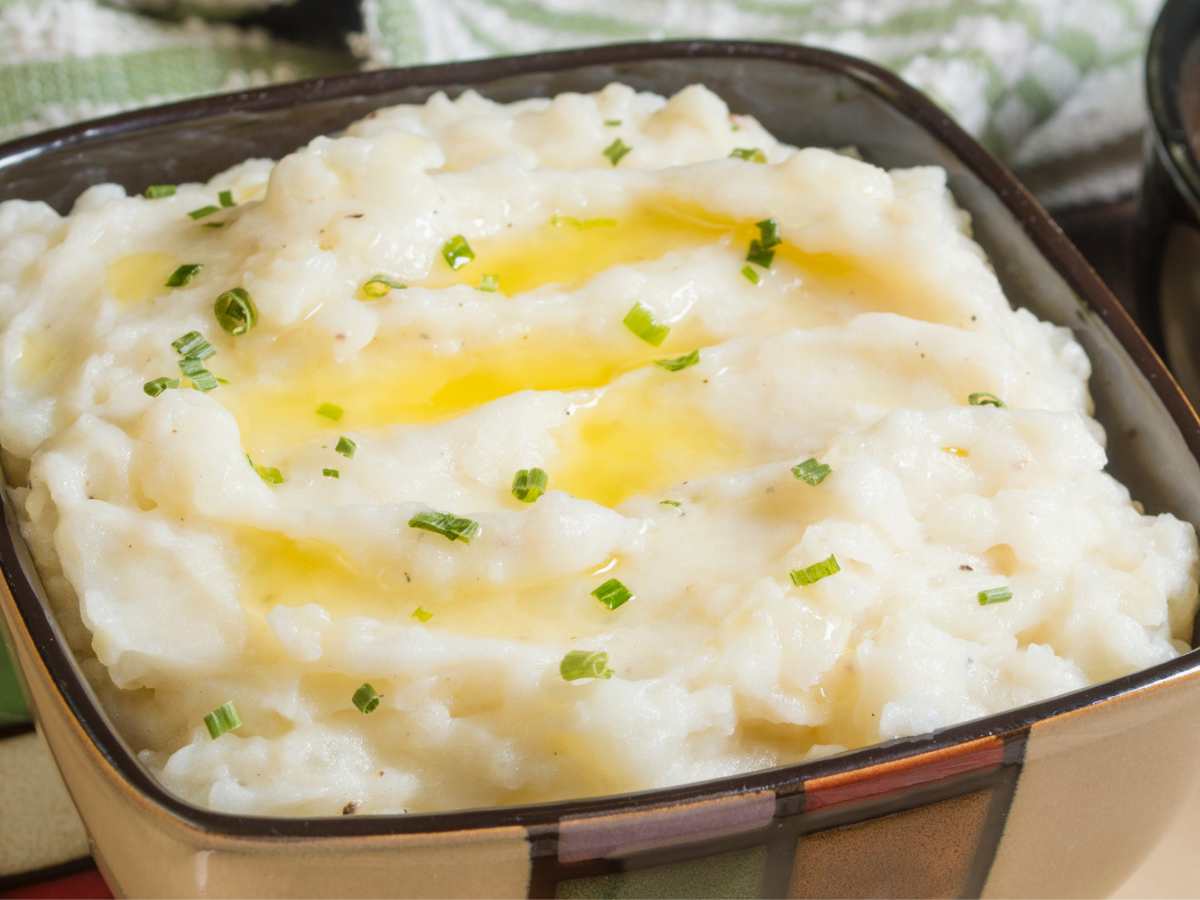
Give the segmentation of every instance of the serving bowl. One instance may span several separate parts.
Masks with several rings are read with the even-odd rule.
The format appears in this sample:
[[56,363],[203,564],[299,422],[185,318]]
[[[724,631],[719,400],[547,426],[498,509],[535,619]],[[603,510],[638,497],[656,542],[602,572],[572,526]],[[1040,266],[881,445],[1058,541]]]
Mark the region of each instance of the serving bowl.
[[[0,600],[9,640],[37,718],[90,834],[96,859],[114,893],[128,895],[620,896],[1093,895],[1112,889],[1144,857],[1187,792],[1200,742],[1200,651],[1105,684],[958,726],[805,763],[660,790],[539,805],[398,816],[275,818],[225,815],[188,805],[157,784],[118,735],[79,671],[51,615],[6,497],[0,556],[7,591]],[[63,211],[90,184],[112,180],[136,191],[147,183],[204,179],[248,156],[279,156],[378,107],[472,87],[499,101],[597,89],[614,80],[667,94],[701,81],[790,144],[857,147],[867,160],[888,167],[942,165],[1011,301],[1072,330],[1092,358],[1096,414],[1109,433],[1110,468],[1152,512],[1169,511],[1194,524],[1200,520],[1200,421],[1146,340],[1068,241],[1012,176],[922,95],[878,67],[838,54],[790,45],[734,41],[628,45],[353,75],[191,101],[86,123],[0,146],[0,198],[42,199]]]
[[1169,0],[1161,11],[1151,36],[1146,65],[1146,91],[1151,123],[1145,143],[1145,160],[1139,201],[1138,262],[1140,314],[1151,337],[1159,343],[1189,396],[1200,397],[1200,358],[1195,350],[1200,344],[1200,6],[1190,0]]

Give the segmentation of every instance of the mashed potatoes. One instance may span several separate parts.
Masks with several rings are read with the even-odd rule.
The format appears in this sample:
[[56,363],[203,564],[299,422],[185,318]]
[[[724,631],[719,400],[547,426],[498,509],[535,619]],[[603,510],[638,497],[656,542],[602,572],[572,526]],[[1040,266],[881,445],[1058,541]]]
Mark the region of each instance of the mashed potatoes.
[[121,731],[170,790],[217,810],[290,815],[419,811],[538,801],[662,786],[751,770],[946,726],[1127,673],[1181,653],[1196,606],[1197,541],[1192,527],[1168,515],[1146,516],[1104,469],[1103,431],[1089,416],[1088,360],[1069,332],[1010,307],[936,167],[890,172],[826,150],[785,147],[699,86],[666,100],[615,84],[597,94],[497,105],[472,94],[381,111],[278,162],[251,160],[205,183],[153,188],[143,197],[106,184],[87,191],[67,218],[36,202],[0,205],[0,443],[11,494],[61,624]]

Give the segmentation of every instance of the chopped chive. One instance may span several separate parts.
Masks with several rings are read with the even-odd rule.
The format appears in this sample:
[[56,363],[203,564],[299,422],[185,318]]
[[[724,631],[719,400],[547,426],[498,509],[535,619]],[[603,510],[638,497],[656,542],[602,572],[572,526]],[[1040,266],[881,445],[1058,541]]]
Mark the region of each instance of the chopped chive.
[[987,405],[1002,408],[1007,405],[997,396],[989,392],[972,392],[968,397],[969,404],[975,406],[982,406]]
[[214,304],[214,313],[218,322],[225,331],[234,336],[238,336],[244,334],[254,327],[257,321],[257,309],[249,293],[241,287],[236,287],[219,295]]
[[768,161],[762,150],[757,148],[736,148],[730,152],[730,158],[736,158],[756,163],[764,164]]
[[441,252],[444,259],[452,270],[457,270],[475,259],[475,254],[463,235],[459,234],[451,237],[443,246]]
[[564,681],[572,681],[589,678],[610,679],[614,673],[608,666],[608,653],[603,651],[572,650],[565,655],[560,663],[560,674]]
[[326,467],[322,469],[322,474],[324,477],[338,479],[340,478],[340,473],[338,469]]
[[424,609],[423,607],[419,606],[413,610],[411,617],[414,618],[423,623],[427,622],[432,618],[433,613]]
[[611,610],[615,610],[630,600],[634,598],[634,594],[618,579],[610,578],[590,593],[595,597],[605,606]]
[[219,207],[212,205],[207,205],[188,212],[187,215],[194,220],[199,220],[220,211]]
[[442,536],[451,541],[460,540],[467,544],[480,533],[480,526],[478,522],[470,519],[443,512],[430,511],[416,514],[408,522],[409,527],[433,532]]
[[831,554],[828,558],[808,566],[804,568],[790,571],[789,575],[793,584],[799,586],[812,584],[836,573],[841,570],[835,555]]
[[169,197],[175,195],[177,189],[175,184],[154,184],[146,187],[144,192],[144,196],[149,199],[159,199]]
[[[754,263],[764,268],[768,268],[772,265],[775,253],[774,249],[768,249],[762,246],[759,240],[755,239],[751,241],[749,250],[746,257],[747,262]],[[745,271],[743,268],[743,275]]]
[[174,270],[165,283],[166,287],[181,287],[187,285],[202,270],[202,265],[197,263],[182,264]]
[[613,118],[604,120],[604,125],[607,127],[616,127],[622,125],[622,120]]
[[206,359],[214,354],[215,350],[200,332],[194,330],[186,333],[172,342],[172,346],[182,357],[200,360]]
[[1006,602],[1012,599],[1013,594],[1010,588],[1006,586],[1001,586],[984,590],[978,592],[977,597],[979,605],[984,606],[992,604]]
[[700,352],[698,348],[689,353],[678,357],[654,360],[656,365],[668,371],[675,372],[685,369],[698,364],[700,357]]
[[607,157],[613,166],[617,166],[621,159],[631,151],[632,147],[628,146],[618,137],[603,150],[603,155]]
[[659,501],[659,505],[669,506],[675,508],[681,508],[682,504],[681,501],[670,499],[664,499]]
[[656,322],[652,311],[638,301],[625,316],[623,321],[627,328],[641,339],[654,346],[659,346],[663,343],[670,331],[670,327]]
[[232,701],[227,701],[206,715],[203,720],[212,739],[216,739],[225,733],[239,728],[242,723]]
[[533,503],[546,492],[548,481],[548,475],[542,468],[519,469],[515,474],[512,482],[511,491],[514,497],[522,502]]
[[317,415],[324,417],[333,421],[338,421],[344,416],[344,409],[339,405],[329,402],[322,402],[316,409]]
[[765,219],[755,223],[761,236],[751,241],[746,260],[766,268],[770,267],[773,261],[776,247],[781,243],[777,221],[773,219]]
[[352,697],[352,701],[355,707],[364,715],[373,712],[379,705],[381,701],[381,695],[379,695],[370,683],[363,683],[354,693]]
[[749,281],[753,284],[756,285],[760,283],[761,277],[758,271],[750,265],[748,264],[741,269],[741,274]]
[[499,284],[498,277],[494,274],[489,273],[482,276],[479,287],[479,291],[490,292],[497,292]]
[[221,208],[231,208],[236,206],[231,190],[221,190],[218,195],[218,198]]
[[779,234],[779,227],[777,221],[771,218],[768,218],[755,223],[760,233],[760,239],[763,246],[767,248],[772,248],[779,245],[782,242]]
[[219,229],[224,227],[228,223],[222,222],[211,222],[207,223],[202,223],[202,227],[209,229]]
[[335,446],[335,451],[347,458],[353,458],[357,448],[356,442],[352,439],[342,434],[339,438]]
[[816,458],[809,458],[792,467],[791,471],[796,479],[801,480],[810,485],[815,486],[822,483],[832,470],[829,465],[821,463]]
[[269,484],[276,485],[284,483],[285,479],[280,469],[272,466],[254,465],[255,470],[262,480]]
[[191,382],[194,388],[203,392],[207,392],[216,388],[219,384],[215,377],[204,365],[202,359],[186,356],[179,359],[178,363],[181,371]]
[[183,374],[189,378],[193,378],[207,371],[207,370],[202,360],[192,357],[184,356],[178,362],[179,366]]
[[384,274],[375,274],[360,287],[360,291],[365,298],[372,299],[379,299],[387,295],[393,289],[401,290],[407,288],[406,284],[398,281]]
[[157,397],[168,389],[178,388],[180,384],[179,379],[162,376],[146,382],[143,387],[145,393],[151,397]]

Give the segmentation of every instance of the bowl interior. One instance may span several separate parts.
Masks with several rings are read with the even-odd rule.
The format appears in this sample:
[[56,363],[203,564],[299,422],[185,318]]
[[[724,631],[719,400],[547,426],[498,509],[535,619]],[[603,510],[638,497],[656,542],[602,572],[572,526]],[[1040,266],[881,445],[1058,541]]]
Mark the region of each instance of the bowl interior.
[[[1041,210],[994,161],[929,102],[882,71],[835,54],[784,45],[693,42],[619,47],[356,75],[196,101],[118,117],[0,146],[0,198],[42,199],[64,212],[89,185],[112,181],[138,192],[150,183],[202,180],[247,157],[279,157],[318,135],[334,132],[376,108],[398,103],[420,103],[438,89],[453,94],[470,87],[500,101],[599,89],[613,80],[665,94],[701,81],[721,95],[735,112],[753,114],[780,139],[801,146],[857,147],[867,160],[887,168],[937,164],[947,170],[951,191],[971,216],[975,236],[987,252],[1010,301],[1073,331],[1092,359],[1096,414],[1107,430],[1110,469],[1151,512],[1171,512],[1194,524],[1200,522],[1200,429],[1193,414],[1153,352],[1117,304]],[[763,775],[764,780],[787,781],[814,770],[848,770],[889,751],[885,745]],[[991,718],[904,744],[903,754],[1003,728],[1002,717]],[[707,793],[748,782],[743,778],[647,794],[641,801]],[[38,628],[40,649],[63,644],[52,622]],[[1008,715],[1007,722],[1028,721],[1048,713],[1047,703]],[[20,565],[31,584],[38,584],[26,555]],[[10,534],[14,536],[11,510],[6,508]],[[38,617],[24,610],[27,625]]]

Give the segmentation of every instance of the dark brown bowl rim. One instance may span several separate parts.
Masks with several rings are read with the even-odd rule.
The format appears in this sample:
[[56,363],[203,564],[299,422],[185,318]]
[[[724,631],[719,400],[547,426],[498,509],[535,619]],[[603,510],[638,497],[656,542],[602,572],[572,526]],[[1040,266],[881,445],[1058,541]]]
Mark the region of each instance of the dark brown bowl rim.
[[[823,70],[853,79],[938,138],[1001,200],[1045,258],[1109,328],[1153,386],[1194,456],[1200,460],[1200,420],[1159,357],[1116,299],[1040,206],[1006,169],[924,95],[877,65],[832,51],[781,43],[713,40],[627,43],[485,60],[373,71],[202,98],[100,118],[0,145],[0,170],[38,153],[160,125],[190,121],[232,109],[257,110],[372,93],[404,86],[448,86],[489,81],[508,76],[600,65],[688,58],[737,58],[775,60]],[[1091,706],[1200,669],[1200,650],[1193,650],[1175,659],[1099,685],[920,736],[895,740],[815,761],[661,789],[569,801],[437,813],[301,818],[232,815],[198,808],[168,793],[127,751],[74,672],[69,650],[21,570],[9,528],[0,537],[0,568],[41,658],[78,722],[107,761],[138,791],[162,808],[197,829],[244,838],[285,839],[431,833],[516,826],[528,827],[532,837],[551,833],[562,818],[669,805],[743,792],[772,790],[780,796],[798,793],[805,781],[948,749],[973,741],[1021,732],[1035,722]]]
[[1169,0],[1163,6],[1152,30],[1147,50],[1144,73],[1146,100],[1150,115],[1149,135],[1159,158],[1180,198],[1187,206],[1193,218],[1200,219],[1200,163],[1189,139],[1178,92],[1181,65],[1191,43],[1200,38],[1200,17],[1194,0]]

